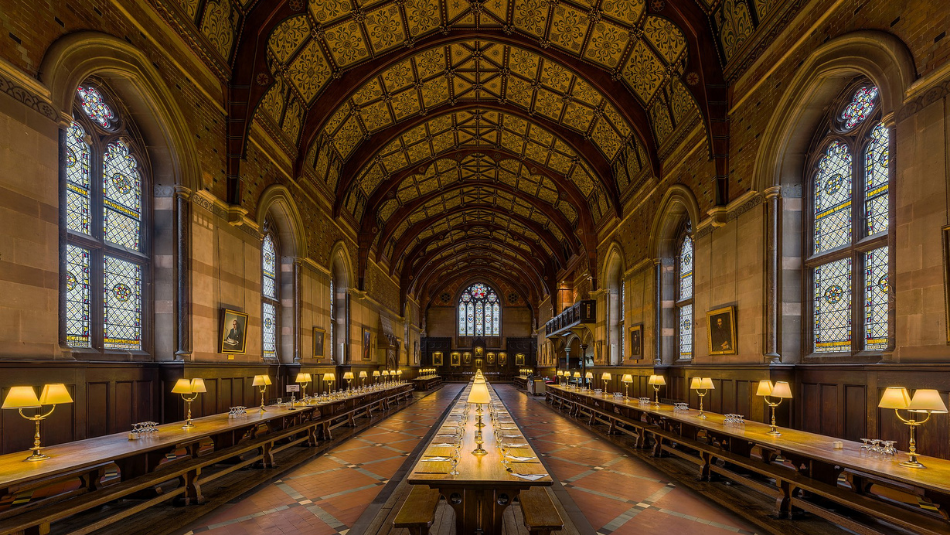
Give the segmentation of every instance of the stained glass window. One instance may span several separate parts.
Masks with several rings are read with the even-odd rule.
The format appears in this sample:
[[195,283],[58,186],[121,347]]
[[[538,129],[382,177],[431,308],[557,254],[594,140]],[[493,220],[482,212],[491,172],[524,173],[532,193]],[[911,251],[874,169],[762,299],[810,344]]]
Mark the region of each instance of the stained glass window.
[[90,172],[90,147],[85,140],[86,132],[79,123],[74,121],[67,130],[66,137],[65,157],[66,165],[66,180],[67,229],[90,235],[90,199],[91,195]]
[[877,124],[870,133],[870,141],[865,152],[865,211],[866,231],[867,235],[873,235],[888,230],[888,213],[889,151],[889,130],[882,124]]
[[620,359],[624,359],[626,346],[625,345],[626,334],[625,329],[625,281],[621,280],[620,290],[619,313],[620,320],[619,321],[619,353]]
[[692,298],[693,294],[693,244],[690,237],[686,236],[683,241],[680,252],[679,261],[679,299],[682,300]]
[[81,102],[81,107],[87,116],[103,128],[111,128],[112,124],[116,117],[112,109],[106,104],[104,99],[100,92],[94,88],[90,87],[78,87],[77,93]]
[[888,247],[882,247],[865,254],[865,350],[886,350],[888,345],[888,296],[889,292],[888,273]]
[[814,252],[819,253],[850,244],[852,227],[851,215],[852,185],[852,159],[849,147],[838,141],[832,141],[819,163],[814,187],[815,197],[815,211]]
[[852,259],[846,258],[817,267],[814,271],[814,339],[816,352],[829,352],[850,350],[852,331],[851,285],[852,273]]
[[149,271],[149,259],[144,250],[144,178],[134,151],[132,137],[123,131],[102,132],[101,128],[114,130],[119,118],[114,107],[107,103],[107,92],[91,87],[78,87],[72,122],[67,129],[63,146],[65,202],[62,207],[68,231],[62,268],[65,297],[65,341],[70,347],[117,351],[142,351],[147,349],[145,343],[146,275]]
[[459,298],[458,319],[459,336],[498,336],[500,332],[500,319],[501,313],[500,300],[496,292],[485,284],[477,283],[472,285],[463,292]]
[[104,229],[106,241],[135,250],[140,249],[141,181],[137,168],[137,161],[130,153],[128,146],[122,139],[106,147],[104,162],[103,184],[104,200]]
[[137,264],[108,256],[104,256],[104,348],[111,349],[140,350],[142,339],[142,268]]
[[273,235],[269,232],[264,235],[261,254],[262,262],[262,352],[264,359],[277,359],[278,318],[277,314],[279,305],[278,296],[278,283],[277,260],[279,253]]
[[687,359],[691,359],[693,352],[692,342],[693,316],[693,304],[688,304],[679,308],[679,350],[680,358]]
[[333,280],[331,277],[329,284],[329,331],[330,349],[329,353],[331,361],[335,362],[334,359],[336,342],[335,341],[334,335],[336,319],[334,311],[335,309],[335,299],[336,299]]
[[823,151],[820,155],[812,184],[813,255],[805,260],[811,274],[812,302],[811,338],[814,353],[850,353],[856,351],[884,351],[889,347],[889,251],[888,247],[890,176],[890,131],[880,120],[880,113],[875,107],[879,95],[877,87],[865,86],[855,90],[834,121],[819,128],[823,131],[836,132],[834,139],[820,141]]
[[83,248],[72,245],[67,245],[66,277],[66,328],[67,344],[72,347],[90,347],[90,252]]
[[878,94],[878,88],[872,86],[862,88],[856,91],[851,101],[846,107],[842,113],[841,118],[844,122],[844,126],[849,131],[864,121],[874,109],[875,101]]

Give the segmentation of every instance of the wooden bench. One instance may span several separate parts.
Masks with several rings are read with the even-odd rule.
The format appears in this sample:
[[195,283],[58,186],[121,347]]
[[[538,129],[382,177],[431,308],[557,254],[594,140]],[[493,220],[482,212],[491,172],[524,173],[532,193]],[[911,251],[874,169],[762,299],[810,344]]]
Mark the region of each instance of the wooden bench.
[[413,535],[427,535],[432,524],[440,499],[440,491],[421,485],[414,485],[408,496],[394,519],[393,524],[395,528],[405,528]]
[[524,518],[524,523],[531,535],[547,535],[554,531],[563,530],[563,522],[554,504],[545,489],[539,486],[520,492],[519,497]]

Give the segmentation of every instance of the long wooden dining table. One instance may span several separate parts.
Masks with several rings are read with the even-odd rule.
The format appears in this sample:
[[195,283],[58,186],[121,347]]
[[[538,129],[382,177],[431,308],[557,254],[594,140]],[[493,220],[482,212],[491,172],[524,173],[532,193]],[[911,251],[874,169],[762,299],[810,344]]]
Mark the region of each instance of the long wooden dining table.
[[[777,516],[786,517],[797,509],[815,514],[859,533],[889,533],[861,519],[861,515],[917,533],[950,534],[950,460],[920,456],[924,469],[905,468],[899,463],[907,458],[907,454],[883,455],[863,449],[861,443],[793,429],[780,428],[781,436],[769,435],[770,425],[753,421],[729,422],[724,415],[705,411],[704,419],[696,409],[680,410],[669,404],[649,402],[560,385],[548,385],[547,398],[550,403],[588,420],[589,425],[600,423],[607,425],[609,434],[623,432],[634,436],[636,448],[652,446],[654,455],[676,455],[698,465],[700,478],[707,481],[716,473],[774,498]],[[841,514],[840,506],[851,509],[858,515]]]
[[[462,393],[437,431],[426,444],[424,452],[413,467],[407,479],[411,485],[425,485],[438,490],[455,512],[457,534],[475,533],[479,530],[486,535],[501,534],[503,512],[523,491],[536,486],[551,486],[553,482],[539,458],[489,384],[493,405],[483,407],[482,447],[486,453],[479,455],[471,453],[476,449],[477,409],[466,402],[471,384]],[[504,464],[500,445],[502,441],[506,446],[506,461]],[[453,468],[452,455],[458,455],[458,462]],[[455,439],[460,431],[461,437],[459,448]],[[493,410],[496,418],[490,417]]]

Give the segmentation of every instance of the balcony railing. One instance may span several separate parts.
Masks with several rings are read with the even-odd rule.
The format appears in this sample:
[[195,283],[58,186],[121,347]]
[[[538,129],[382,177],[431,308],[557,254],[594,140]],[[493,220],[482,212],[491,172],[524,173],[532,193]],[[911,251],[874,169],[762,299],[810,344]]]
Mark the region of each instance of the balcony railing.
[[581,324],[591,324],[596,323],[596,300],[583,300],[564,310],[546,323],[546,336],[556,336],[571,328]]

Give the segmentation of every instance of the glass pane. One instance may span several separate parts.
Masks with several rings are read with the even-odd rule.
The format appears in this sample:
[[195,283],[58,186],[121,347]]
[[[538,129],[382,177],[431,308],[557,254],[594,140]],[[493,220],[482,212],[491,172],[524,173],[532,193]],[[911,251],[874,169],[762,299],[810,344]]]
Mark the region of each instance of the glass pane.
[[91,87],[84,88],[79,86],[77,93],[80,99],[82,108],[86,115],[95,122],[104,128],[110,128],[116,117],[113,111],[105,102],[101,94],[95,89]]
[[857,90],[852,100],[842,113],[841,118],[845,123],[845,128],[849,130],[853,128],[865,120],[874,108],[874,102],[878,94],[878,89],[874,86],[862,88]]
[[73,122],[67,131],[66,138],[66,158],[67,198],[67,228],[85,234],[90,234],[90,221],[89,217],[90,199],[90,148],[84,139],[86,132],[77,122]]
[[690,303],[679,308],[679,338],[680,358],[688,359],[692,358],[693,350],[692,334],[693,322],[693,307]]
[[329,355],[332,361],[334,357],[335,340],[334,337],[334,327],[335,323],[334,308],[335,295],[334,290],[334,284],[331,277],[329,284],[329,334],[330,348]]
[[142,269],[139,265],[112,257],[104,256],[104,348],[112,349],[142,350],[142,297],[141,293]]
[[889,152],[888,148],[889,130],[882,124],[878,124],[871,132],[871,140],[866,151],[865,206],[866,232],[869,236],[888,230],[888,182]]
[[469,292],[472,296],[472,297],[476,299],[480,299],[485,297],[487,292],[487,288],[484,284],[475,284],[470,287]]
[[471,302],[467,306],[467,318],[466,335],[470,336],[474,335],[475,327],[475,315],[474,306]]
[[491,306],[493,307],[493,320],[492,335],[496,336],[500,335],[500,305],[497,303]]
[[819,171],[815,179],[815,199],[814,252],[818,253],[851,243],[851,202],[852,180],[852,156],[847,146],[837,141],[833,141],[818,164]]
[[889,252],[887,247],[883,247],[866,253],[865,258],[865,350],[886,350],[888,343],[888,260]]
[[852,262],[850,258],[832,262],[815,268],[814,275],[814,351],[819,352],[851,351],[851,343],[852,295],[851,297]]
[[458,331],[460,336],[466,336],[466,304],[460,304],[458,311]]
[[263,358],[276,358],[276,338],[277,328],[276,307],[272,304],[268,302],[264,302],[262,306],[262,334]]
[[66,328],[67,344],[71,347],[90,347],[90,254],[88,250],[71,245],[67,245],[66,280]]
[[274,242],[269,234],[264,237],[262,248],[262,270],[263,274],[262,289],[263,296],[273,299],[277,299],[276,282],[276,254]]
[[621,291],[619,307],[620,307],[620,321],[623,322],[625,318],[625,281],[621,281]]
[[688,299],[692,297],[693,285],[693,244],[690,237],[686,236],[683,241],[680,251],[679,263],[680,281],[680,285],[679,300]]
[[475,304],[475,325],[474,336],[483,336],[484,334],[483,325],[484,327],[484,305],[480,302]]
[[134,250],[139,250],[140,244],[141,177],[137,169],[138,164],[136,160],[129,152],[129,147],[122,139],[107,146],[104,158],[103,188],[104,222],[105,239],[110,242]]
[[484,323],[485,331],[485,335],[489,336],[493,334],[492,329],[493,322],[492,317],[492,308],[490,304],[485,304],[484,309],[484,314],[485,318]]

